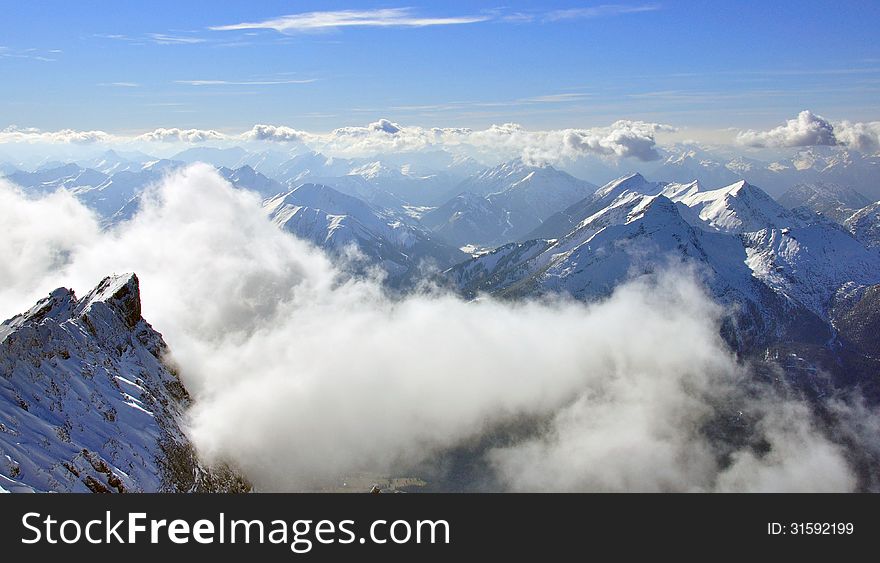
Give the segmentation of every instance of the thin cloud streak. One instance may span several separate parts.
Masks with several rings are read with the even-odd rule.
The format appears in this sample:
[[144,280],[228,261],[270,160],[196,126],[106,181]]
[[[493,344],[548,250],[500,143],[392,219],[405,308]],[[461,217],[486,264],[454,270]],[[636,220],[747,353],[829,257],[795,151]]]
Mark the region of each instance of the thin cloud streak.
[[613,4],[582,8],[555,10],[543,13],[531,13],[517,12],[508,14],[500,10],[486,11],[479,15],[471,15],[444,17],[419,16],[410,8],[390,8],[370,10],[348,10],[307,12],[287,15],[261,21],[212,26],[207,29],[215,31],[260,30],[272,30],[282,33],[311,32],[337,29],[347,27],[421,27],[470,24],[492,21],[507,23],[528,23],[536,21],[549,22],[616,16],[657,11],[662,7],[656,4],[628,5]]
[[206,39],[195,37],[176,36],[157,33],[152,33],[147,36],[154,42],[158,44],[165,45],[188,44],[194,44],[205,43]]
[[544,21],[553,22],[558,21],[582,19],[589,19],[603,17],[609,17],[629,14],[651,12],[660,10],[661,6],[654,4],[647,4],[643,5],[603,5],[590,7],[556,10],[547,13],[544,17]]
[[183,84],[194,86],[214,86],[237,85],[273,85],[296,84],[306,84],[315,82],[319,79],[310,79],[286,80],[243,81],[213,80],[178,80],[174,83]]
[[363,11],[351,10],[312,12],[287,15],[272,19],[256,22],[249,22],[209,27],[215,31],[225,31],[259,29],[268,29],[283,33],[325,30],[346,27],[422,27],[446,25],[458,25],[482,22],[492,19],[488,16],[428,17],[416,16],[411,8],[389,8]]

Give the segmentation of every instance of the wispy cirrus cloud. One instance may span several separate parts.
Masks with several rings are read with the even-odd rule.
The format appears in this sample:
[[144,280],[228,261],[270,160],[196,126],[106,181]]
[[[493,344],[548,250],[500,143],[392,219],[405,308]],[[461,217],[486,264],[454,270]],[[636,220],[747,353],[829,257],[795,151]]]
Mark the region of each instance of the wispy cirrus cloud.
[[14,49],[4,46],[0,46],[0,58],[15,59],[24,59],[35,60],[43,62],[54,62],[57,60],[54,55],[60,54],[62,51],[56,49],[44,51],[35,48],[19,49]]
[[544,15],[543,20],[552,22],[557,21],[606,17],[657,11],[661,9],[661,5],[655,4],[627,5],[614,4],[603,5],[588,7],[555,10],[548,12]]
[[226,31],[260,29],[268,29],[283,33],[329,30],[347,27],[420,27],[469,24],[491,20],[491,15],[474,15],[443,17],[420,16],[412,8],[384,8],[386,9],[359,10],[318,11],[287,15],[267,20],[215,26],[208,28],[215,31]]
[[173,35],[158,33],[152,33],[147,36],[155,43],[163,45],[180,45],[205,43],[207,39],[191,36]]
[[657,4],[639,4],[635,5],[613,4],[606,4],[597,6],[546,11],[508,12],[502,9],[485,10],[478,14],[457,16],[427,16],[418,14],[414,9],[406,7],[365,10],[351,10],[317,11],[286,15],[264,20],[213,26],[208,28],[214,31],[273,30],[282,33],[312,32],[338,29],[349,27],[423,27],[471,24],[491,21],[507,23],[553,22],[569,20],[598,18],[657,11],[662,7]]
[[306,84],[315,82],[319,79],[312,78],[308,79],[294,79],[272,80],[243,80],[239,81],[221,80],[178,80],[174,83],[195,86],[224,86],[228,85],[239,86],[243,85],[254,86],[274,85],[297,84]]

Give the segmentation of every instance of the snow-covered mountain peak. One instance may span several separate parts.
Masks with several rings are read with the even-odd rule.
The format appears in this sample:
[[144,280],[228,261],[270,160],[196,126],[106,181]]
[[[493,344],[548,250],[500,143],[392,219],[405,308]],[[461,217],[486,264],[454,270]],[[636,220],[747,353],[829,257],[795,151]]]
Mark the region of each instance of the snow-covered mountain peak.
[[381,161],[375,161],[353,168],[348,175],[356,176],[360,176],[368,180],[374,180],[384,178],[396,178],[404,175],[401,170],[390,167]]
[[606,184],[597,190],[594,195],[594,199],[599,200],[613,198],[626,191],[630,191],[650,195],[656,195],[663,186],[663,184],[648,181],[639,173],[633,173],[616,179]]
[[743,179],[728,186],[708,191],[698,191],[677,196],[672,199],[692,209],[698,214],[700,222],[697,226],[723,232],[740,233],[760,230],[769,227],[783,228],[798,225],[802,222],[760,189],[750,184]]
[[474,177],[478,180],[493,180],[508,177],[518,169],[520,169],[524,166],[521,159],[517,159],[512,161],[507,161],[481,171]]

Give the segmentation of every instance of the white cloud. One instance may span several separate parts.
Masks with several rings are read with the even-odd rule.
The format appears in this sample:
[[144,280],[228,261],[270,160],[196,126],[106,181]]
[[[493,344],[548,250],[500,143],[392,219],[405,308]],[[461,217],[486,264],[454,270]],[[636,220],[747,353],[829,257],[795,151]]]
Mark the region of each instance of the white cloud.
[[880,148],[880,122],[853,122],[846,120],[838,122],[832,122],[805,109],[794,119],[788,120],[785,125],[766,131],[741,131],[735,139],[738,144],[760,148],[769,147],[798,147],[822,145],[831,146],[837,145],[862,152],[872,152]]
[[4,232],[0,247],[0,316],[4,319],[21,310],[30,301],[44,293],[38,286],[47,278],[55,276],[69,261],[71,253],[87,247],[98,240],[100,231],[96,217],[66,191],[60,191],[38,198],[31,198],[4,180],[0,179],[0,221]]
[[655,134],[661,131],[673,131],[672,126],[640,121],[620,120],[606,127],[533,131],[513,123],[494,125],[482,130],[463,128],[428,128],[402,125],[386,119],[380,119],[365,126],[340,127],[327,133],[312,133],[281,125],[259,124],[239,135],[225,134],[214,130],[169,128],[160,128],[132,137],[115,136],[99,131],[82,131],[64,130],[50,133],[12,127],[0,132],[0,142],[40,141],[47,142],[179,142],[186,143],[250,141],[300,142],[329,156],[371,156],[385,153],[430,150],[452,150],[495,159],[524,158],[531,162],[545,162],[556,163],[575,159],[588,155],[616,158],[633,158],[641,160],[653,160],[657,158]]
[[444,25],[455,25],[475,23],[489,20],[488,16],[429,17],[417,16],[411,8],[389,8],[370,10],[350,10],[311,12],[282,16],[277,18],[256,22],[217,26],[211,27],[212,30],[219,31],[259,29],[269,29],[284,33],[327,30],[348,27],[422,27]]
[[100,130],[80,131],[69,129],[64,129],[56,131],[44,131],[34,128],[20,128],[13,125],[0,131],[0,143],[28,142],[33,143],[63,143],[86,144],[112,141],[117,138],[110,134]]
[[244,133],[241,136],[244,140],[255,141],[296,142],[302,142],[308,137],[308,133],[284,126],[277,126],[261,124],[256,124],[251,130]]
[[836,145],[838,142],[835,136],[833,125],[826,119],[813,113],[807,109],[798,114],[797,118],[788,120],[785,125],[777,127],[768,131],[757,131],[751,130],[740,132],[736,139],[739,144],[755,147],[796,147],[820,145]]
[[197,143],[208,141],[214,141],[227,140],[227,136],[215,130],[187,129],[173,128],[158,128],[154,130],[140,135],[133,139],[137,141],[156,142],[174,142]]
[[[487,298],[471,303],[450,295],[431,293],[390,299],[373,280],[347,280],[320,251],[274,227],[262,213],[259,196],[233,188],[208,167],[199,164],[173,175],[149,192],[136,218],[104,233],[71,198],[30,200],[5,186],[0,210],[19,235],[0,239],[0,257],[13,259],[0,284],[2,308],[19,301],[17,312],[59,284],[83,290],[110,272],[135,271],[140,275],[144,315],[167,338],[182,378],[195,396],[191,433],[204,456],[233,461],[263,490],[287,490],[332,483],[358,472],[407,475],[451,448],[469,445],[506,424],[537,420],[532,437],[515,440],[486,454],[502,486],[515,490],[852,490],[855,481],[844,452],[814,427],[810,413],[800,403],[778,398],[770,389],[758,388],[760,400],[742,396],[749,377],[717,335],[720,309],[712,303],[692,276],[682,271],[629,282],[606,301],[590,305],[565,301],[500,302]],[[700,429],[713,422],[719,405],[745,412],[743,422],[770,450],[761,456],[747,445],[725,444],[725,452]],[[50,267],[38,252],[31,262],[15,262],[17,255],[48,248],[53,251]],[[730,453],[731,466],[720,463],[720,453]],[[45,216],[68,221],[45,226]],[[871,425],[862,435],[877,442]]]
[[859,122],[841,121],[835,125],[835,135],[840,143],[852,149],[868,153],[876,151],[880,148],[880,121],[868,122]]
[[[483,130],[463,128],[430,128],[403,126],[385,119],[381,119],[366,126],[353,126],[338,128],[326,134],[315,134],[297,131],[297,136],[313,148],[329,155],[350,156],[365,156],[391,152],[416,151],[431,149],[450,149],[503,159],[522,157],[530,161],[556,163],[589,155],[620,158],[629,157],[644,160],[657,160],[655,133],[662,131],[671,131],[675,129],[662,124],[624,120],[618,121],[607,127],[540,131],[530,131],[515,123],[495,125]],[[245,138],[254,138],[254,134],[246,133]],[[272,135],[265,135],[264,139],[274,139]]]

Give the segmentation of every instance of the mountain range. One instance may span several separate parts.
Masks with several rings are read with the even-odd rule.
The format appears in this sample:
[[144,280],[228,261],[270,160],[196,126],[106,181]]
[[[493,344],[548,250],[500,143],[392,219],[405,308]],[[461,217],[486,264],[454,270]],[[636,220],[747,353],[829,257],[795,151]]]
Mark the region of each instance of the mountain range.
[[[880,201],[847,180],[868,172],[873,159],[833,149],[799,152],[792,161],[773,166],[740,157],[721,162],[695,149],[653,164],[650,180],[641,174],[625,174],[599,187],[548,164],[531,164],[519,159],[478,169],[472,160],[432,154],[407,163],[407,154],[379,160],[329,158],[319,153],[252,153],[242,150],[198,149],[160,160],[143,154],[109,152],[85,162],[47,162],[28,171],[11,164],[4,167],[6,179],[31,195],[66,189],[100,216],[108,230],[136,214],[143,190],[188,163],[207,159],[232,186],[254,192],[262,199],[262,212],[276,227],[312,243],[356,276],[382,268],[387,289],[400,293],[427,279],[470,299],[488,295],[505,300],[558,296],[590,302],[608,295],[625,280],[670,268],[695,272],[724,311],[721,334],[743,361],[779,368],[796,387],[814,398],[855,386],[871,401],[880,401],[880,331]],[[207,467],[198,460],[181,426],[190,397],[167,360],[165,341],[140,315],[139,280],[129,274],[105,279],[81,299],[63,287],[0,326],[0,402],[0,489],[11,491],[168,491],[247,490],[248,484],[229,467]],[[766,177],[774,187],[775,199],[753,179]],[[798,179],[782,188],[781,177]]]

